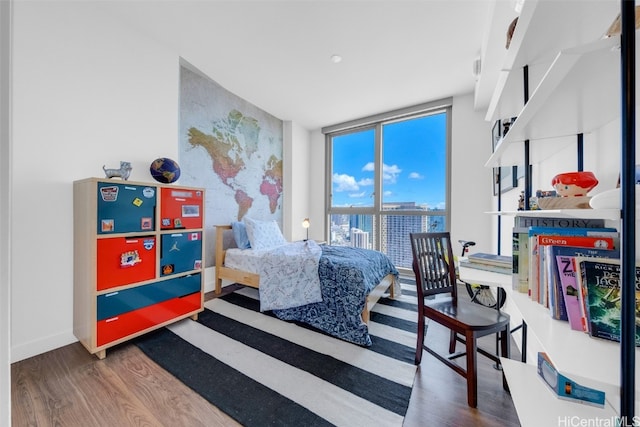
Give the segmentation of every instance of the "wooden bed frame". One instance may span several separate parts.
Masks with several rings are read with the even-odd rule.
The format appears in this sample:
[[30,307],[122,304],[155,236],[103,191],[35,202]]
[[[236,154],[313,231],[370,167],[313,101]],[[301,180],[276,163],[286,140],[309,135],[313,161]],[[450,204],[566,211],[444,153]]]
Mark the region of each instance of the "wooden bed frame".
[[[231,225],[216,225],[216,232],[215,261],[215,290],[216,294],[220,294],[222,290],[222,281],[225,280],[255,288],[259,288],[260,277],[258,274],[252,273],[246,271],[230,268],[224,266],[226,251],[224,243],[224,237],[225,231],[231,230]],[[373,289],[367,297],[365,307],[362,313],[362,318],[365,323],[369,324],[370,311],[377,302],[384,294],[388,289],[391,298],[394,298],[394,276],[390,274],[383,278],[379,284]]]

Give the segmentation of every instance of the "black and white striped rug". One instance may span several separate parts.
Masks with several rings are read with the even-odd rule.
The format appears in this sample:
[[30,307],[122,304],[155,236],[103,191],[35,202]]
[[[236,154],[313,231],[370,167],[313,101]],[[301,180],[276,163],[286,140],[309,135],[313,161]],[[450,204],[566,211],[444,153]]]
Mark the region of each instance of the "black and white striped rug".
[[373,343],[368,349],[348,343],[303,326],[283,321],[260,312],[256,289],[244,288],[229,295],[205,302],[206,310],[199,315],[198,321],[185,320],[139,338],[136,343],[148,356],[206,399],[245,426],[401,426],[407,410],[416,370],[414,364],[416,307],[413,286],[403,285],[403,295],[397,300],[382,299],[373,309],[369,328]]

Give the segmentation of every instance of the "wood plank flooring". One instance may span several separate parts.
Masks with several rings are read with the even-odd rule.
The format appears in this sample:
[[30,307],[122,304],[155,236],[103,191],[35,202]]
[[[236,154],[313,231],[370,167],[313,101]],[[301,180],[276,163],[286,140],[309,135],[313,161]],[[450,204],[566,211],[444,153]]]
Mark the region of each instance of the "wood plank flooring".
[[[81,427],[160,426],[174,427],[207,426],[239,426],[237,423],[154,363],[132,344],[124,344],[108,350],[106,359],[100,360],[89,354],[80,343],[76,343],[18,362],[11,365],[12,385],[12,427],[33,426],[77,426]],[[417,374],[404,427],[452,426],[482,426],[491,427],[520,425],[510,395],[502,389],[501,373],[485,358],[479,358],[479,408],[469,408],[466,403],[466,386],[463,378],[426,353]],[[437,340],[446,348],[448,337],[446,331],[430,327],[427,338]],[[491,350],[493,344],[490,340],[483,344]]]

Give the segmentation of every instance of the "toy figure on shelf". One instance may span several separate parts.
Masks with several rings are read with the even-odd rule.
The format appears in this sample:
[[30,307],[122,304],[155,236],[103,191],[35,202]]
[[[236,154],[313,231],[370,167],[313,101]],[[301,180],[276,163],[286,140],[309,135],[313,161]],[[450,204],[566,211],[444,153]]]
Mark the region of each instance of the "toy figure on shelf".
[[525,196],[524,195],[524,191],[521,191],[518,201],[518,209],[516,210],[524,210],[524,200]]
[[551,183],[559,196],[564,197],[575,197],[584,196],[598,184],[598,181],[592,172],[581,171],[579,172],[573,172],[558,174],[552,179]]
[[119,177],[124,180],[128,180],[129,177],[132,170],[131,162],[120,161],[120,169],[114,169],[106,168],[103,164],[103,169],[107,178]]

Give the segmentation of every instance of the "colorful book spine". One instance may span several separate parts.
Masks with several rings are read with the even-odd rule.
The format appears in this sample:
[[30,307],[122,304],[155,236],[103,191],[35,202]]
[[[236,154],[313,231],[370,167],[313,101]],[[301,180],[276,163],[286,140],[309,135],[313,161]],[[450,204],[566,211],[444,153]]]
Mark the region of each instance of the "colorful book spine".
[[581,302],[579,298],[578,283],[575,273],[573,261],[574,257],[605,257],[615,259],[619,259],[620,253],[616,250],[607,250],[584,248],[580,248],[568,246],[551,246],[552,254],[552,258],[556,260],[556,267],[554,271],[556,286],[560,286],[559,291],[560,295],[559,300],[563,303],[566,316],[572,330],[584,331],[582,320],[581,307]]
[[[529,232],[529,294],[531,299],[547,306],[545,289],[541,287],[540,276],[540,256],[539,247],[545,245],[557,245],[587,247],[613,249],[619,238],[619,233],[614,228],[581,228],[565,229],[545,227],[530,227]],[[594,236],[603,237],[602,241],[598,240],[584,240],[583,244],[575,240],[571,243],[566,240],[571,236],[580,237]]]
[[[587,330],[590,336],[618,342],[620,341],[621,332],[620,328],[621,306],[620,265],[620,259],[574,257],[574,262],[580,287],[583,291],[584,306]],[[636,293],[636,302],[640,297],[640,267],[636,267],[635,287]],[[635,335],[636,346],[640,346],[640,328],[636,328]],[[640,324],[640,315],[636,309],[636,325]]]
[[514,226],[512,232],[512,288],[516,291],[526,294],[529,290],[529,245],[528,232],[530,227],[578,228],[605,228],[605,219],[583,218],[551,217],[531,216],[519,216],[514,217]]

